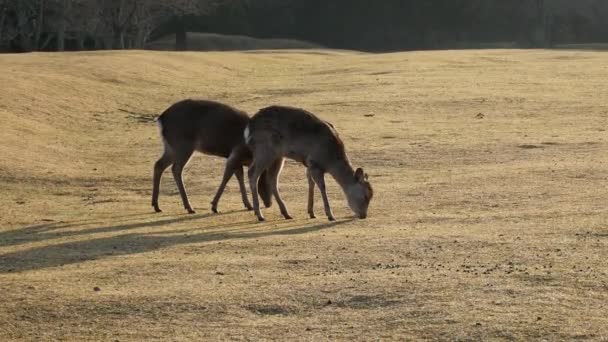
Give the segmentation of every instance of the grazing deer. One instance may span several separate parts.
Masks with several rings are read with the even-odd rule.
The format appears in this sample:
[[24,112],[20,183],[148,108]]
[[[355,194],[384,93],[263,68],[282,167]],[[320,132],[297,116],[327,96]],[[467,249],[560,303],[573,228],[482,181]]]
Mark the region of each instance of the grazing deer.
[[[252,160],[251,152],[244,142],[243,132],[250,119],[246,113],[221,103],[211,101],[195,100],[183,100],[172,105],[161,114],[157,120],[164,146],[164,153],[154,165],[152,204],[156,212],[162,212],[158,204],[159,190],[162,174],[167,167],[172,165],[172,172],[184,206],[188,213],[195,213],[189,202],[182,178],[182,172],[195,150],[206,154],[227,158],[223,179],[211,204],[212,211],[216,214],[219,200],[229,179],[235,174],[238,180],[243,203],[248,210],[253,210],[248,199],[243,174],[243,165],[249,165]],[[260,196],[267,207],[271,206],[271,195],[266,181],[267,177],[260,177]]]
[[258,188],[258,181],[265,171],[269,188],[276,200],[283,216],[287,219],[291,218],[278,190],[278,179],[284,163],[284,158],[289,158],[302,163],[307,167],[307,176],[309,185],[308,212],[311,218],[315,218],[314,209],[314,183],[319,187],[323,200],[325,212],[330,221],[335,220],[328,201],[324,179],[325,172],[332,175],[346,195],[349,207],[360,219],[367,218],[367,210],[373,195],[373,189],[368,181],[368,177],[361,168],[354,170],[346,154],[343,143],[332,125],[320,119],[310,112],[297,108],[278,106],[271,106],[261,110],[252,117],[244,133],[246,142],[253,152],[253,162],[248,172],[255,213],[260,221],[264,220],[257,198]]

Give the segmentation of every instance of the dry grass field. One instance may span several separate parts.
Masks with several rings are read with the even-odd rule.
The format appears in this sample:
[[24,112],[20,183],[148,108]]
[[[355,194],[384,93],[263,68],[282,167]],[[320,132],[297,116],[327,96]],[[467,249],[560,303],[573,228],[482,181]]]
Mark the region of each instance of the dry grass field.
[[[606,52],[491,50],[365,54],[339,51],[313,50],[211,53],[130,52],[0,55],[0,340],[70,341],[215,340],[608,340],[608,68]],[[282,192],[295,220],[283,221],[276,206],[264,210],[268,222],[260,223],[243,209],[234,179],[220,203],[221,214],[211,215],[209,206],[223,169],[223,160],[197,154],[185,172],[186,186],[197,215],[184,214],[170,171],[165,173],[160,200],[164,213],[154,214],[150,204],[152,166],[161,150],[154,118],[174,101],[190,97],[216,99],[252,112],[271,103],[306,107],[337,126],[355,167],[364,166],[376,191],[367,220],[353,220],[338,186],[330,179],[330,197],[339,222],[325,220],[319,195],[316,199],[317,220],[307,219],[305,171],[300,165],[288,162],[282,177]]]

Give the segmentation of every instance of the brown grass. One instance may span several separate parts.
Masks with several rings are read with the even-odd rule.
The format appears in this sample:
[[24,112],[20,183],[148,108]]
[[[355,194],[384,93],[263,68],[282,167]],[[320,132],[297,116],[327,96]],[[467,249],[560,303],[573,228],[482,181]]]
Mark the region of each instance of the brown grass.
[[[317,50],[308,52],[212,53],[113,52],[57,54],[1,55],[0,63],[0,340],[171,340],[232,339],[363,340],[380,339],[485,340],[608,340],[608,243],[607,180],[608,69],[602,52],[493,50],[397,53],[374,55]],[[330,181],[330,194],[339,222],[306,219],[304,169],[291,162],[282,176],[282,191],[296,220],[282,221],[276,207],[264,211],[269,221],[259,225],[251,213],[243,211],[234,181],[220,204],[223,214],[209,215],[209,203],[220,180],[223,160],[198,155],[185,173],[191,200],[200,214],[184,215],[170,174],[165,175],[161,200],[165,214],[153,214],[150,206],[151,168],[161,149],[153,118],[170,104],[186,97],[210,98],[230,103],[252,112],[265,105],[278,103],[306,107],[336,125],[356,166],[363,166],[369,174],[376,192],[368,220],[352,220],[337,185]],[[317,199],[317,215],[322,217],[322,207]]]

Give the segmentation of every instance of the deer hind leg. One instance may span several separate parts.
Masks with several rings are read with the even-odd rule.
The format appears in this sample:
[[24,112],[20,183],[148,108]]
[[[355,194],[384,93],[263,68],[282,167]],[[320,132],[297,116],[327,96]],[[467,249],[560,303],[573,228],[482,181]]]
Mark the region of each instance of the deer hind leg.
[[253,210],[253,207],[247,195],[247,191],[245,183],[243,167],[239,166],[235,171],[235,174],[237,178],[239,184],[239,188],[241,193],[242,201],[246,209],[249,211]]
[[335,221],[335,218],[332,212],[327,195],[326,190],[324,179],[324,172],[321,170],[313,166],[314,167],[309,167],[309,171],[312,177],[312,178],[319,188],[323,199],[325,212],[327,216],[330,221]]
[[[218,213],[217,206],[225,188],[232,175],[236,173],[238,178],[238,173],[240,170],[241,179],[243,172],[242,170],[240,157],[237,151],[233,151],[228,158],[226,164],[224,173],[223,178],[214,198],[211,203],[212,207],[211,208],[212,212]],[[244,198],[246,199],[246,193]]]
[[268,208],[272,206],[272,195],[273,197],[272,190],[270,184],[270,180],[268,176],[268,169],[261,174],[258,184],[258,191],[259,195],[263,202],[265,207]]
[[184,207],[190,214],[194,214],[195,212],[192,208],[189,202],[188,197],[184,185],[182,177],[183,170],[185,166],[188,162],[193,153],[194,149],[192,148],[185,148],[176,153],[175,160],[173,164],[172,169],[173,175],[181,197]]
[[257,185],[260,177],[265,170],[267,170],[278,157],[278,155],[271,149],[261,146],[257,146],[254,155],[254,160],[248,171],[249,181],[250,185],[254,211],[259,221],[266,221],[260,210]]
[[163,172],[173,163],[173,159],[171,153],[166,150],[163,154],[157,161],[154,166],[153,180],[152,203],[155,212],[163,212],[159,207],[158,201],[160,188],[160,184]]
[[307,167],[306,173],[308,181],[309,188],[308,189],[308,213],[311,219],[317,218],[314,212],[314,187],[315,183],[312,177],[310,170]]
[[278,185],[278,180],[281,172],[283,168],[285,162],[284,158],[277,158],[272,164],[268,170],[267,178],[269,176],[269,184],[272,190],[272,192],[279,206],[281,213],[285,219],[292,219],[287,209],[285,204],[281,198]]

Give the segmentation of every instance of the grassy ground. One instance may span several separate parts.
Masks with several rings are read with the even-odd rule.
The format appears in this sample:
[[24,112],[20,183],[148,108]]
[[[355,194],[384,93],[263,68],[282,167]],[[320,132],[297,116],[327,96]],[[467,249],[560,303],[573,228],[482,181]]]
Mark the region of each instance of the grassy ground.
[[[318,50],[305,52],[211,53],[122,52],[54,54],[0,55],[0,340],[99,340],[286,339],[309,340],[360,339],[517,340],[608,340],[608,241],[607,180],[608,71],[605,52],[507,50],[420,52],[373,55]],[[282,193],[296,220],[282,221],[276,207],[264,210],[269,222],[258,224],[252,213],[244,212],[234,180],[220,204],[223,214],[209,215],[209,203],[221,177],[223,160],[197,155],[186,170],[186,185],[197,214],[190,216],[183,212],[172,178],[166,173],[160,200],[165,213],[153,214],[150,204],[152,164],[161,153],[154,117],[170,104],[186,97],[211,98],[251,111],[273,103],[303,106],[335,124],[355,165],[365,168],[376,191],[368,220],[352,220],[339,188],[330,181],[330,196],[339,222],[306,219],[306,184],[303,167],[290,162],[282,175]],[[322,206],[317,196],[317,215],[322,217]]]

